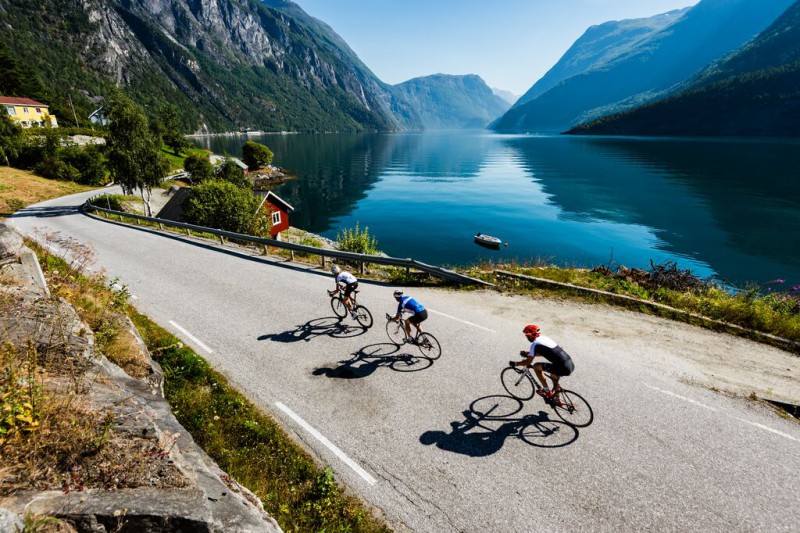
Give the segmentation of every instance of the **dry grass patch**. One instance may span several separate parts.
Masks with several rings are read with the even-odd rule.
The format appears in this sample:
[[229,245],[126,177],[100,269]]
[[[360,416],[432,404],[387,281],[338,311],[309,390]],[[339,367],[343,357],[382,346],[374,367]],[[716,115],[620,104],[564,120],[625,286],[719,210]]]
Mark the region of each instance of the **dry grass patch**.
[[94,188],[70,182],[63,182],[42,178],[30,172],[9,167],[0,166],[0,217],[7,216],[24,207],[42,201],[71,194],[92,190]]

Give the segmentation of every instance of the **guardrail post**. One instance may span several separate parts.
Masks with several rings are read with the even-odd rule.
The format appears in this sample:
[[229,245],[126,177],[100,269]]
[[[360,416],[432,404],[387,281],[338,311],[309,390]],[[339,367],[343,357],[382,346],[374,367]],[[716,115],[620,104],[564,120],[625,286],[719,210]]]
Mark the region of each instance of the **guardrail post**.
[[365,264],[362,260],[360,263],[360,274],[365,274]]
[[224,237],[223,236],[219,236],[220,242],[223,246],[225,242],[224,239]]
[[189,228],[186,228],[186,230],[187,236],[191,236],[191,233]]
[[293,261],[295,260],[295,254],[294,250],[290,250],[290,260]]
[[163,224],[161,223],[159,223],[159,227],[161,231],[162,230],[165,228],[163,228]]
[[140,225],[140,220],[137,218],[138,219],[134,219],[136,220],[136,224],[137,226]]
[[263,246],[263,253],[264,255],[268,255],[268,247],[265,243]]
[[322,265],[323,270],[326,266],[326,259],[325,255],[321,255]]

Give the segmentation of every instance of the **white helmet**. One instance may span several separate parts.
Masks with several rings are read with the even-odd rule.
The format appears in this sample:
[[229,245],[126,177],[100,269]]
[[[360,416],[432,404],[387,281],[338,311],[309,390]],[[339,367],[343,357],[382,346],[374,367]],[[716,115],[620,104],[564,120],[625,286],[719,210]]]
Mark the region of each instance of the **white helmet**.
[[341,268],[337,265],[333,264],[330,269],[331,273],[335,275],[340,273],[341,272]]

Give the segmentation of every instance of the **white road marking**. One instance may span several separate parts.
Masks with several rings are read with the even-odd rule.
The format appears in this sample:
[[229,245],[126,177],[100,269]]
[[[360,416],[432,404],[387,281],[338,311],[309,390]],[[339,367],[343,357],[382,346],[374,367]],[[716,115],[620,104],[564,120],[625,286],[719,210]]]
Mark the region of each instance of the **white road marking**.
[[375,485],[378,481],[345,454],[336,446],[309,424],[281,402],[276,402],[276,406],[288,415],[294,421],[318,440],[354,471],[370,485]]
[[794,437],[790,435],[761,424],[734,417],[737,420],[751,425],[759,428],[776,434],[795,441],[799,440]]
[[488,332],[495,333],[496,331],[492,329],[467,321],[454,317],[450,315],[427,308],[428,311],[445,317],[477,328],[484,330]]
[[[798,439],[791,435],[758,423],[746,420],[729,415],[725,415],[736,420],[753,426],[766,431],[776,434],[794,441],[798,441]],[[688,402],[712,411],[718,412],[718,410],[691,399],[676,394],[644,383],[641,383],[647,387],[665,394]]]
[[669,391],[665,390],[643,383],[647,387],[665,394],[687,402],[692,404],[697,405],[706,409],[717,412],[718,410],[709,406],[703,404],[695,400],[674,393]]
[[171,320],[168,322],[176,329],[187,337],[193,342],[210,354],[215,353],[210,348],[195,337],[182,327],[173,321]]

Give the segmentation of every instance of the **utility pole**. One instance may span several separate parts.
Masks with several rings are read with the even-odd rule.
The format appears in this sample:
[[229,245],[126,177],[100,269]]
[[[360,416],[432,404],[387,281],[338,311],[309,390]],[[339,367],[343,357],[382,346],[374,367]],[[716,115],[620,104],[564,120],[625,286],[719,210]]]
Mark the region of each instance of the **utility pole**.
[[77,118],[71,98],[71,93],[68,93],[69,102],[72,109],[74,118],[76,123],[76,127],[79,127],[78,119]]

